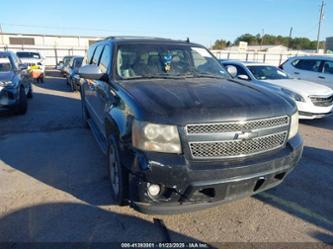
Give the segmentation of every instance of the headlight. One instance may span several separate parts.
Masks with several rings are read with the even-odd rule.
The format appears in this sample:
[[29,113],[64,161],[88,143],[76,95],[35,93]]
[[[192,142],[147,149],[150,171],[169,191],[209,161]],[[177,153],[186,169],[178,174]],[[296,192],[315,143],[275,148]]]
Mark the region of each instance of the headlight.
[[298,112],[297,112],[293,114],[290,119],[291,120],[290,123],[290,128],[288,140],[294,137],[297,133],[298,132],[299,118]]
[[177,126],[156,124],[146,122],[142,122],[134,120],[132,128],[132,140],[133,146],[139,149],[146,151],[152,151],[170,153],[174,153],[181,154],[181,147],[179,135],[177,128]]
[[6,87],[8,86],[12,86],[15,84],[11,81],[0,81],[0,86]]
[[282,89],[283,92],[287,95],[293,99],[298,102],[305,102],[305,99],[300,95],[296,93],[286,89]]

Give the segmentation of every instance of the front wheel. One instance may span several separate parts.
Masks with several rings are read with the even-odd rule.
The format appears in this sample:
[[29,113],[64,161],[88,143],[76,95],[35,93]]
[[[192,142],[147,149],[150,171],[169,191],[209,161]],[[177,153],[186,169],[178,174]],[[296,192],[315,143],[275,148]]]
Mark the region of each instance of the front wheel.
[[113,136],[115,135],[111,135],[109,139],[108,158],[109,175],[110,179],[111,187],[111,192],[114,202],[118,205],[125,205],[127,204],[126,200],[127,198],[128,184],[128,173],[126,169],[122,166],[120,161],[119,158],[119,153],[117,139]]

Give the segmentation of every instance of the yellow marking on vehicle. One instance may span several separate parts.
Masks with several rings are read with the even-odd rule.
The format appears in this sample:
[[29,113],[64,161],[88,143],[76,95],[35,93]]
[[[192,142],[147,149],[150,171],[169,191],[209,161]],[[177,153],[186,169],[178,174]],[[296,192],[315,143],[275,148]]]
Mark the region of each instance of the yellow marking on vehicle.
[[258,194],[265,198],[270,199],[279,204],[287,207],[291,209],[299,212],[307,216],[311,217],[327,224],[333,226],[333,221],[330,220],[325,217],[299,205],[300,204],[283,199],[273,195],[266,192],[265,192]]

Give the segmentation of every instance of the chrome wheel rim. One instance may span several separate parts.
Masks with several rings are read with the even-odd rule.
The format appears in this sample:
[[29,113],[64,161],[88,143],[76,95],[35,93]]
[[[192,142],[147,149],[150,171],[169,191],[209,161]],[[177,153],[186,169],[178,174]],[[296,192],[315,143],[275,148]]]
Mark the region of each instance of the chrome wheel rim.
[[111,184],[115,195],[118,195],[119,191],[119,172],[118,165],[115,154],[112,148],[111,148],[109,152],[109,162],[110,178]]

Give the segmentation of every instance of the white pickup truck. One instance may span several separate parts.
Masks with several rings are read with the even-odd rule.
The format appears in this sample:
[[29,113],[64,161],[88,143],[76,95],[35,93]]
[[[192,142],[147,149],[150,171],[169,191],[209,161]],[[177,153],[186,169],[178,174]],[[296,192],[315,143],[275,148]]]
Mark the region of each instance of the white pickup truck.
[[18,51],[20,52],[16,52],[16,54],[20,59],[22,63],[27,65],[28,67],[28,68],[34,65],[38,65],[42,71],[45,76],[45,68],[44,57],[38,52],[22,51]]

